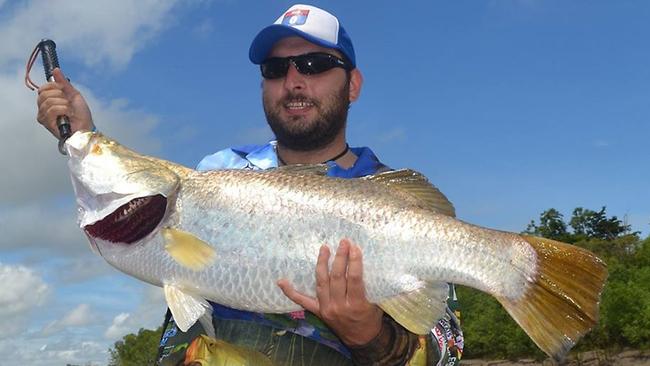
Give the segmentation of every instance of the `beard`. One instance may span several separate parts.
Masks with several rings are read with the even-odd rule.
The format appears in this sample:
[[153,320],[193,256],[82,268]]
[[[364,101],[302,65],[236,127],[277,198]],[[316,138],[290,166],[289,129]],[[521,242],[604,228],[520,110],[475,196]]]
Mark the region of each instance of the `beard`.
[[[300,93],[290,93],[273,105],[264,97],[263,103],[267,121],[279,144],[289,149],[297,151],[308,151],[320,149],[330,144],[341,131],[345,128],[349,106],[349,83],[345,83],[341,89],[320,101],[308,98]],[[300,101],[312,103],[317,112],[317,115],[312,121],[303,116],[291,116],[283,120],[279,113],[289,101]]]

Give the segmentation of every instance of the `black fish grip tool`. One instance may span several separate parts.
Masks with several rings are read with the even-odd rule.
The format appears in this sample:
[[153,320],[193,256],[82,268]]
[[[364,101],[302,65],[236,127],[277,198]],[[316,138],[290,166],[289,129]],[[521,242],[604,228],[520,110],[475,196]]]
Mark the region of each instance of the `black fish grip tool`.
[[[55,42],[49,39],[43,39],[37,44],[28,61],[26,68],[25,83],[27,87],[33,90],[38,89],[38,86],[29,78],[29,73],[39,53],[41,54],[45,75],[47,81],[54,81],[53,70],[60,67],[56,51],[56,46]],[[60,138],[58,145],[58,149],[61,154],[67,155],[64,145],[65,141],[72,135],[71,125],[68,116],[62,115],[57,117],[57,126]]]

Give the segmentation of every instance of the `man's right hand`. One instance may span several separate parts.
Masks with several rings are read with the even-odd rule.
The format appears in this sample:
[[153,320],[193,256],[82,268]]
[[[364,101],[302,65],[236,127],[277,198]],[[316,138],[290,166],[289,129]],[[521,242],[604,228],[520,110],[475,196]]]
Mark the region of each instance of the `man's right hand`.
[[63,74],[59,68],[53,70],[54,81],[41,86],[38,90],[38,111],[37,118],[38,122],[48,129],[55,137],[60,138],[56,122],[58,116],[64,115],[68,116],[71,126],[72,133],[79,130],[91,130],[94,128],[92,119],[91,112],[85,100],[78,90],[73,87]]

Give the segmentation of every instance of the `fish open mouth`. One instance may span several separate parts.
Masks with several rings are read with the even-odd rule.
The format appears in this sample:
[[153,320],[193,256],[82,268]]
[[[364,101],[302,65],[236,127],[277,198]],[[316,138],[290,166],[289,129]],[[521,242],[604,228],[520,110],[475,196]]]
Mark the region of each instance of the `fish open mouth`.
[[101,220],[84,227],[85,231],[92,237],[102,239],[110,242],[131,244],[140,240],[147,236],[156,228],[163,218],[165,214],[167,203],[167,199],[163,196],[159,194],[157,195],[136,198],[126,203]]

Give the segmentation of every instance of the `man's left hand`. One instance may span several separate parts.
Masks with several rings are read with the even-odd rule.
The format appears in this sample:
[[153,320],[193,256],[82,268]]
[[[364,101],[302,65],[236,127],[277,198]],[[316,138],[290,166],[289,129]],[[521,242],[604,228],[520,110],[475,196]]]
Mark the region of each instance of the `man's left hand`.
[[362,253],[359,246],[352,244],[348,239],[342,239],[333,260],[331,272],[328,265],[330,256],[329,248],[324,244],[320,249],[316,269],[316,298],[305,295],[295,290],[288,280],[282,279],[277,283],[286,296],[305,309],[313,313],[325,322],[346,346],[358,346],[365,345],[376,337],[381,330],[383,311],[377,306],[367,301],[363,279]]

